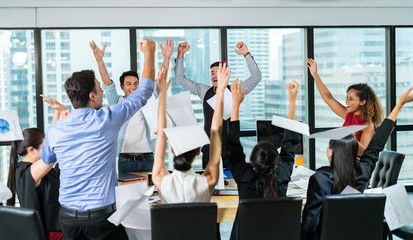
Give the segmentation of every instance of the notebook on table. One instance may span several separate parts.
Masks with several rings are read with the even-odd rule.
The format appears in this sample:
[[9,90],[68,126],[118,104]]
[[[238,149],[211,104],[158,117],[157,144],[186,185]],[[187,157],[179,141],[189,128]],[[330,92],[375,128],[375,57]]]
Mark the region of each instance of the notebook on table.
[[142,180],[147,178],[147,177],[140,175],[131,174],[125,173],[118,173],[118,181],[120,181],[124,182],[129,181]]

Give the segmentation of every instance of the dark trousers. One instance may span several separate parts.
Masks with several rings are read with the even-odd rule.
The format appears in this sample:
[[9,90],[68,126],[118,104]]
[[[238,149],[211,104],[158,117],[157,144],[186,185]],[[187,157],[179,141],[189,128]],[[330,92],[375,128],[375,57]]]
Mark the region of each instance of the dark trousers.
[[114,239],[127,240],[128,238],[124,228],[122,225],[116,226],[109,222],[106,218],[110,217],[115,210],[114,205],[110,205],[105,207],[97,209],[86,211],[78,211],[74,210],[61,206],[59,214],[59,220],[65,240],[80,239],[101,239],[105,239],[109,240]]

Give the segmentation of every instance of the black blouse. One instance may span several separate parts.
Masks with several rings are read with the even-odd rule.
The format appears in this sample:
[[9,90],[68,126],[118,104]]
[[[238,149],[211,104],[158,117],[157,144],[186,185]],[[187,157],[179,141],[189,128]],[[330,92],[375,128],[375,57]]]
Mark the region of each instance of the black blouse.
[[[303,211],[302,222],[302,230],[301,239],[320,239],[321,227],[322,202],[325,197],[332,194],[332,189],[334,178],[334,174],[331,167],[323,167],[310,177],[307,193],[307,200]],[[394,122],[386,118],[376,132],[367,148],[364,152],[359,161],[356,161],[354,170],[356,189],[361,192],[368,187],[369,181],[373,172],[380,153],[383,149],[386,142],[394,127]]]
[[[239,121],[230,121],[228,127],[228,140],[226,144],[226,148],[230,153],[229,159],[231,164],[231,172],[237,184],[240,199],[263,198],[263,191],[257,188],[257,176],[251,165],[245,161],[245,155],[243,152],[243,148],[240,142],[240,125]],[[278,197],[285,197],[293,168],[294,163],[295,151],[298,139],[298,134],[287,130],[285,130],[281,147],[280,162],[276,171],[276,179],[278,187]],[[231,235],[231,239],[238,239],[238,214],[237,214],[233,227]]]
[[61,231],[58,219],[59,211],[59,204],[58,199],[59,193],[60,179],[59,181],[60,170],[57,165],[48,172],[42,179],[40,184],[36,189],[31,173],[30,166],[33,164],[29,162],[19,162],[16,171],[16,190],[20,203],[21,207],[33,209],[37,210],[40,214],[45,231]]

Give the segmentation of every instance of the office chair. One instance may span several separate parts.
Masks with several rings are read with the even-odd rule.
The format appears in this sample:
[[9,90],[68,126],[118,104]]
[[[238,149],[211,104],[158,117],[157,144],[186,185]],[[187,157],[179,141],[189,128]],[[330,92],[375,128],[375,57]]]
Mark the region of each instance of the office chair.
[[212,240],[217,238],[217,207],[216,203],[209,203],[189,203],[169,204],[151,205],[152,240],[162,240],[166,239],[171,240],[180,240],[185,239],[192,240]]
[[332,239],[337,240],[346,240],[350,239],[355,240],[359,239],[364,240],[375,239],[373,240],[381,239],[382,234],[384,211],[386,196],[383,194],[373,194],[369,195],[361,194],[350,194],[348,195],[331,195],[326,197],[323,201],[323,207],[321,227],[321,240],[328,240]]
[[17,207],[0,206],[0,231],[1,235],[0,238],[3,240],[25,239],[38,240],[46,240],[46,237],[39,214],[36,210]]
[[288,240],[300,239],[300,223],[302,203],[302,198],[297,198],[281,197],[279,198],[245,199],[240,200],[238,212],[238,232],[239,240],[252,239],[258,239],[262,240],[271,239],[290,239]]
[[384,188],[396,184],[405,155],[394,151],[382,151],[380,155],[374,171],[372,177],[371,188],[379,187],[383,187]]

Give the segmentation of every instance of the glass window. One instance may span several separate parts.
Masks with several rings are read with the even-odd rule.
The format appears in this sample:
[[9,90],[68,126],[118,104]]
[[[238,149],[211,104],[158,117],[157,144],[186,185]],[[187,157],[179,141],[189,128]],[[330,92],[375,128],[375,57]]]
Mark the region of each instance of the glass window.
[[236,78],[243,80],[247,79],[251,76],[243,56],[236,53],[235,50],[237,43],[243,41],[247,46],[249,51],[256,61],[261,72],[262,78],[260,82],[245,98],[240,110],[241,129],[256,129],[255,120],[271,120],[273,115],[277,115],[287,117],[289,107],[285,85],[287,83],[291,83],[293,79],[298,81],[300,85],[300,92],[297,100],[296,119],[298,120],[305,121],[305,83],[303,61],[305,57],[304,44],[304,30],[299,28],[295,29],[268,29],[264,28],[254,29],[228,29],[228,63],[232,71],[231,82]]
[[408,160],[413,159],[413,131],[398,131],[397,134],[397,152],[399,152],[405,154],[405,159],[402,166],[399,176],[398,180],[401,182],[405,182],[410,181],[410,184],[413,177],[412,172],[413,174],[413,162]]
[[102,31],[101,34],[102,37],[110,37],[111,36],[111,32],[109,31]]
[[[397,95],[396,102],[402,93],[403,94],[409,87],[413,86],[413,78],[412,80],[413,72],[413,28],[397,28],[396,31],[396,87],[397,85],[396,92]],[[397,121],[397,125],[402,125],[413,124],[413,106],[410,104],[406,104],[401,111]]]
[[[90,69],[94,70],[96,78],[101,81],[96,61],[89,45],[89,40],[94,40],[99,46],[104,47],[101,38],[101,32],[111,32],[110,37],[105,37],[105,42],[111,42],[112,53],[110,57],[105,56],[103,61],[116,63],[110,70],[116,77],[120,76],[122,72],[130,69],[129,31],[124,29],[109,30],[105,29],[88,29],[86,30],[53,30],[54,34],[61,37],[53,42],[41,43],[44,45],[51,44],[61,46],[60,50],[53,48],[55,56],[60,56],[60,58],[50,58],[42,51],[43,71],[43,93],[47,96],[54,98],[62,103],[70,109],[71,105],[70,101],[67,96],[63,86],[68,77],[75,71]],[[47,119],[53,116],[54,111],[49,109],[44,102],[44,108],[45,130],[50,123]],[[49,81],[45,77],[49,74],[55,74],[56,78]],[[48,30],[41,33],[43,38],[46,32],[51,32]],[[104,105],[107,105],[106,97],[104,97]],[[118,85],[116,79],[113,81]]]
[[[177,55],[177,47],[180,42],[187,42],[191,46],[190,50],[185,55],[184,59],[186,76],[193,81],[211,86],[209,65],[212,63],[220,60],[220,33],[218,29],[155,29],[141,30],[137,29],[137,38],[138,44],[141,39],[147,38],[157,42],[157,47],[155,57],[155,67],[157,72],[162,65],[163,57],[159,46],[160,42],[164,47],[166,38],[173,38],[174,42],[174,51],[171,57],[169,75],[173,77],[171,86],[169,89],[169,96],[186,90],[176,82],[173,68],[175,66],[174,62]],[[202,103],[199,97],[191,94],[191,98],[194,110],[195,116],[199,124],[203,127],[203,118]],[[144,56],[138,48],[137,58],[138,68],[138,74],[141,75],[144,63]],[[169,169],[173,169],[172,158],[172,154],[168,155],[170,151],[168,147],[166,160],[169,165]],[[202,168],[202,162],[201,157],[198,157],[193,164],[194,168]]]
[[55,42],[46,42],[46,50],[55,50]]
[[47,40],[51,40],[55,39],[55,35],[54,32],[46,32],[46,38]]
[[[0,30],[0,110],[16,110],[18,114],[20,125],[22,129],[37,126],[36,105],[35,97],[31,96],[36,96],[35,87],[35,71],[33,58],[34,54],[33,36],[33,31],[29,30]],[[9,160],[9,146],[0,146],[0,181],[7,183]]]

